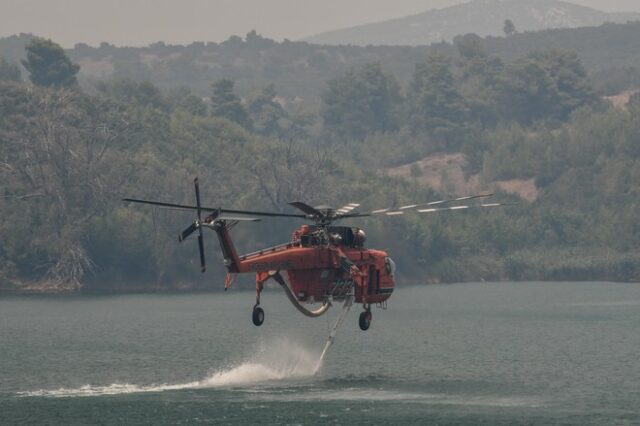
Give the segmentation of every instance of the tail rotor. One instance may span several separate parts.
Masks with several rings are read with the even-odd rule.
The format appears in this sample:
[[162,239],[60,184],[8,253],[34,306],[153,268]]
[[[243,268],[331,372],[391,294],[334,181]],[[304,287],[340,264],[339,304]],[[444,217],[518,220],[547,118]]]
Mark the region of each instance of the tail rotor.
[[196,177],[194,180],[195,192],[196,196],[197,216],[197,227],[199,231],[198,240],[201,268],[201,272],[206,272],[206,267],[204,251],[203,236],[202,223],[201,214],[202,210],[201,203],[198,178]]
[[201,270],[204,273],[206,270],[206,265],[204,251],[204,246],[202,224],[202,208],[200,195],[198,178],[196,177],[194,180],[195,193],[196,197],[196,204],[197,218],[190,226],[185,229],[179,234],[178,238],[180,242],[181,242],[197,230],[199,231],[198,240]]

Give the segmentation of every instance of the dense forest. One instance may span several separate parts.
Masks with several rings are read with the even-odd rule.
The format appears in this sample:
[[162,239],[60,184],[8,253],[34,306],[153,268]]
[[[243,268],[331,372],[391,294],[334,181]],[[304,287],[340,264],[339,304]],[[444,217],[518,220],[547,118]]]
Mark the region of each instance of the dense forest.
[[[157,79],[164,67],[147,66],[137,75],[115,72],[103,78],[81,73],[85,63],[76,55],[130,54],[134,49],[76,46],[72,55],[50,40],[31,38],[22,51],[0,60],[0,212],[0,288],[9,291],[137,291],[192,288],[221,288],[223,269],[212,234],[206,241],[211,272],[200,276],[194,240],[178,245],[176,234],[193,220],[191,213],[122,204],[124,196],[193,203],[191,180],[198,175],[206,205],[288,211],[287,201],[297,200],[337,206],[354,201],[372,209],[467,194],[443,171],[437,187],[423,184],[426,171],[418,160],[446,154],[458,154],[465,183],[476,182],[474,188],[496,191],[498,200],[520,202],[509,208],[353,221],[367,230],[369,246],[388,249],[398,264],[400,284],[486,280],[640,280],[640,226],[637,221],[640,190],[640,96],[634,95],[622,109],[608,104],[576,50],[538,49],[505,59],[488,47],[489,41],[473,35],[458,37],[455,43],[421,48],[331,48],[291,42],[277,43],[252,33],[245,40],[233,38],[221,45],[153,46],[156,51],[202,49],[226,53],[240,68],[227,69],[224,74],[189,73],[191,61],[177,55],[171,69],[185,68],[161,83]],[[241,252],[285,241],[298,223],[276,219],[234,228],[234,237]],[[273,56],[273,74],[259,67],[260,77],[240,72],[262,48],[304,52],[310,58],[321,49],[316,71],[306,75],[285,67],[291,62]],[[534,195],[529,197],[503,186],[504,182],[532,182]],[[331,56],[340,52],[361,52],[353,57],[343,56],[339,70]],[[411,172],[400,175],[391,172],[406,165]],[[313,79],[313,88],[297,89]]]
[[[384,70],[394,75],[403,86],[411,81],[415,64],[432,52],[441,52],[457,60],[462,60],[455,43],[439,43],[428,46],[329,46],[290,41],[276,42],[251,31],[246,37],[232,36],[224,42],[194,42],[188,45],[171,45],[159,42],[143,47],[120,47],[104,42],[95,47],[80,42],[66,51],[67,55],[82,68],[77,78],[85,88],[105,79],[128,79],[149,81],[165,92],[175,87],[186,86],[201,97],[208,97],[211,80],[222,78],[233,79],[238,93],[243,97],[256,87],[272,84],[276,86],[279,96],[289,102],[305,101],[311,103],[320,99],[327,80],[339,76],[351,67],[374,62],[380,63]],[[576,51],[588,72],[596,89],[604,93],[613,94],[640,84],[640,21],[624,24],[606,24],[601,26],[572,29],[559,29],[534,32],[517,32],[517,26],[509,37],[496,37],[476,38],[488,54],[499,56],[504,62],[537,50],[552,48]],[[19,63],[25,56],[24,47],[33,36],[22,34],[0,39],[0,53],[9,63]]]

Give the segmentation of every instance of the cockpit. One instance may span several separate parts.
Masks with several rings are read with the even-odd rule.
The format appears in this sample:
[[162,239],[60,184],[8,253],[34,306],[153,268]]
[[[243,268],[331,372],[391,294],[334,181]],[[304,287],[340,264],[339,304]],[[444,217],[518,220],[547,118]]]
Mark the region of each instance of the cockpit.
[[390,257],[386,257],[385,260],[385,269],[387,273],[387,275],[391,276],[395,276],[396,270],[396,264]]

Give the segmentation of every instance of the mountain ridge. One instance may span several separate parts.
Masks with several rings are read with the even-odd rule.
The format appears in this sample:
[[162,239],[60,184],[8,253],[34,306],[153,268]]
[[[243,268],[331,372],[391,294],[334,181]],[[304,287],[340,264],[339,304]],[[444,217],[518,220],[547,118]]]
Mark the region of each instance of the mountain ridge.
[[308,37],[303,40],[311,43],[332,45],[337,44],[360,45],[403,45],[416,46],[452,40],[455,36],[470,33],[475,33],[483,37],[501,35],[504,21],[508,19],[513,21],[518,31],[536,31],[554,28],[572,28],[601,25],[606,22],[621,23],[631,21],[640,20],[640,13],[630,12],[607,12],[558,0],[476,0],[440,9],[431,9],[421,13],[400,18],[329,31]]

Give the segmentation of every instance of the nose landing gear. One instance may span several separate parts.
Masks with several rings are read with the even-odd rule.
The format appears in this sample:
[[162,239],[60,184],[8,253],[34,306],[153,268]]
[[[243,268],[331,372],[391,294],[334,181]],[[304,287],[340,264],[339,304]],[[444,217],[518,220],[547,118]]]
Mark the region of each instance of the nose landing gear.
[[372,314],[370,310],[370,308],[366,308],[366,310],[361,313],[359,317],[359,326],[362,331],[365,331],[369,329],[371,322],[372,318]]

